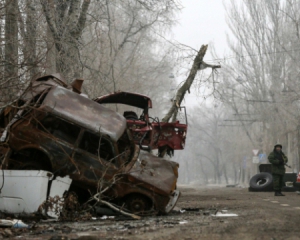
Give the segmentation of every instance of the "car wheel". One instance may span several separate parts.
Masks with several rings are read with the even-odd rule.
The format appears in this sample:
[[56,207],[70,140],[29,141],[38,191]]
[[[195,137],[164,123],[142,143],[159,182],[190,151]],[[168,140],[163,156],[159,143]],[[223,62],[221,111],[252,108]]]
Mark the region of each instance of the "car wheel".
[[143,195],[138,194],[134,194],[127,198],[126,202],[126,206],[129,211],[136,214],[142,214],[145,212],[150,210],[151,208],[151,204],[148,198],[143,196]]
[[266,172],[262,172],[262,173],[257,174],[253,176],[250,180],[250,187],[257,190],[268,190],[273,187],[273,178],[271,174]]

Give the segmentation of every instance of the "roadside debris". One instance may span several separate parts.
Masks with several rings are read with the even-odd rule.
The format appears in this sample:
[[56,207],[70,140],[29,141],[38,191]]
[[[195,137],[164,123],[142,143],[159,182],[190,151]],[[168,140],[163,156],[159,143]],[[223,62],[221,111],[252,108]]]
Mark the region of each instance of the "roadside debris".
[[[59,214],[62,209],[62,205],[57,204],[54,209],[53,199],[61,199],[66,190],[67,192],[71,183],[71,179],[67,176],[64,178],[57,177],[56,179],[53,179],[53,174],[47,171],[31,170],[4,170],[0,172],[0,184],[1,188],[0,197],[0,211],[6,213],[11,213],[21,215],[34,213],[39,210],[44,216],[48,216],[58,218]],[[50,207],[50,203],[45,209],[40,206],[43,202],[52,202]]]
[[228,210],[220,210],[222,211],[217,211],[216,213],[211,215],[211,216],[216,217],[236,217],[239,215],[232,213],[228,213]]
[[[173,211],[169,214],[164,216],[146,216],[139,220],[135,220],[122,215],[114,216],[104,215],[100,217],[95,215],[88,220],[90,221],[82,221],[79,219],[78,221],[66,222],[57,221],[57,219],[40,220],[35,224],[29,221],[28,225],[32,228],[18,229],[2,228],[2,233],[0,230],[0,235],[11,236],[19,236],[25,238],[30,235],[31,237],[35,236],[37,237],[46,238],[45,235],[54,237],[53,239],[80,239],[79,236],[95,236],[94,239],[98,239],[100,235],[106,237],[110,234],[115,233],[115,236],[124,236],[123,233],[127,235],[138,235],[139,233],[152,232],[156,232],[161,229],[183,227],[187,225],[192,225],[196,223],[197,227],[210,225],[212,220],[217,219],[212,214],[218,211],[226,212],[226,211],[213,208],[194,208],[189,208],[196,211],[185,211],[183,214],[178,211]],[[11,231],[10,235],[5,235],[4,229],[8,229]],[[67,238],[67,234],[72,234],[72,238],[71,235]],[[220,222],[227,218],[221,218]]]
[[198,212],[202,209],[198,208],[183,208],[179,211],[181,212],[184,213],[182,212],[189,211]]
[[227,185],[225,186],[227,187],[236,187],[240,184],[229,184]]
[[30,226],[26,224],[21,220],[15,219],[12,220],[0,219],[0,227],[4,227],[19,228],[29,228]]
[[[31,82],[29,86],[14,103],[2,109],[0,113],[0,149],[1,169],[6,170],[40,170],[51,173],[54,179],[69,177],[71,181],[69,191],[75,193],[78,198],[79,207],[75,204],[75,210],[70,211],[65,216],[63,210],[58,210],[62,206],[66,207],[62,201],[62,191],[58,196],[49,194],[48,179],[40,187],[44,196],[52,197],[44,205],[53,212],[47,215],[59,215],[68,219],[72,218],[77,219],[80,210],[87,212],[97,205],[105,205],[123,214],[130,216],[155,214],[159,213],[166,214],[172,210],[181,194],[176,188],[178,173],[178,163],[157,157],[151,153],[140,149],[133,139],[131,131],[127,129],[126,119],[114,111],[110,110],[81,94],[81,88],[82,80],[78,79],[68,86],[59,74],[55,74],[41,77]],[[28,191],[28,186],[24,180],[23,192],[14,197],[21,199],[27,194],[35,195]],[[22,211],[9,203],[10,208],[2,207],[7,211],[13,213]],[[27,211],[30,212],[37,210],[35,205]],[[77,213],[70,217],[70,212]],[[42,184],[38,180],[35,184]]]
[[116,217],[112,216],[107,216],[105,215],[100,218],[101,219],[103,220],[108,219],[114,219]]
[[289,181],[285,182],[285,185],[288,187],[293,187],[293,182],[287,182]]
[[182,221],[180,221],[179,224],[185,224],[189,222],[185,220],[184,220]]
[[199,208],[183,208],[178,211],[175,212],[183,214],[193,213],[197,213],[204,216],[222,217],[230,217],[239,216],[236,214],[232,213],[228,213],[228,210],[224,209],[225,210],[221,210],[214,208],[205,209]]
[[[267,163],[269,164],[260,164],[259,167],[259,171],[261,172],[252,176],[249,182],[249,191],[274,191],[273,188],[273,177],[271,173],[271,164]],[[295,192],[300,189],[300,171],[298,174],[293,172],[286,172],[283,177],[283,182],[285,186],[283,186],[282,191],[289,192]]]

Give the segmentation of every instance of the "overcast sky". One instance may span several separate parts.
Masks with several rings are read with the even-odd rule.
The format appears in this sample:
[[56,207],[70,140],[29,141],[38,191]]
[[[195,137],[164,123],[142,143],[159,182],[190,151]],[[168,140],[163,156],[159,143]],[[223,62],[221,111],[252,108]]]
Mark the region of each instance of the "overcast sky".
[[[183,9],[178,15],[178,25],[173,28],[174,40],[199,50],[201,45],[213,43],[219,57],[224,57],[228,52],[226,38],[226,32],[229,32],[226,22],[225,9],[223,4],[223,0],[182,0]],[[185,98],[187,103],[184,105],[194,105],[203,102],[203,99],[196,97],[194,91],[190,94],[187,94]],[[212,58],[208,50],[206,54],[204,60],[211,60]],[[230,0],[224,0],[225,2]],[[183,79],[179,79],[181,82]]]
[[[225,10],[223,4],[223,0],[213,0],[209,1],[205,0],[183,0],[182,2],[183,8],[181,12],[178,16],[178,24],[173,30],[175,40],[190,46],[198,50],[202,44],[208,44],[213,42],[217,51],[218,55],[223,56],[226,50],[226,37],[225,33],[228,29],[225,19]],[[208,54],[206,57],[209,58]]]

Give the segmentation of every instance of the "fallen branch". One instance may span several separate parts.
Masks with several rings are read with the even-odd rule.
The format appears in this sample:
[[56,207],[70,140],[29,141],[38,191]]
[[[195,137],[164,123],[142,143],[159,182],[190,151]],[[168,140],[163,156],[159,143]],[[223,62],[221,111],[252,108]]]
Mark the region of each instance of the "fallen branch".
[[221,68],[221,66],[219,65],[211,65],[204,62],[203,59],[206,53],[208,46],[209,45],[202,45],[195,58],[192,67],[188,76],[186,80],[183,85],[179,88],[176,94],[176,96],[171,107],[169,111],[162,120],[162,122],[169,122],[170,118],[173,116],[172,122],[176,121],[176,118],[178,110],[183,100],[186,93],[186,92],[190,93],[190,89],[198,70],[202,70],[209,67],[213,69],[217,68]]
[[141,219],[141,217],[137,215],[128,213],[124,211],[123,211],[119,208],[118,208],[106,201],[100,199],[94,196],[93,197],[94,199],[99,202],[105,205],[118,212],[126,216],[132,217],[133,219],[137,219],[137,220]]

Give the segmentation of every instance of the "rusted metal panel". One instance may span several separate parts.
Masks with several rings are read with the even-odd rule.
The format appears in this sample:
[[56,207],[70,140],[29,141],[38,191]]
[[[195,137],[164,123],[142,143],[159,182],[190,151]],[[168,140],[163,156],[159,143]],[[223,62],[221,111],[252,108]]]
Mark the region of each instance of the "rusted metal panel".
[[43,76],[34,80],[30,84],[19,98],[25,101],[26,101],[33,98],[44,91],[51,88],[53,86],[62,86],[62,87],[71,89],[71,86],[68,86],[64,79],[63,78],[60,74],[53,74],[51,75]]
[[152,154],[145,151],[141,151],[137,161],[128,174],[129,180],[134,183],[139,183],[140,185],[160,194],[163,195],[169,196],[171,192],[173,192],[176,186],[178,170],[179,164],[175,162],[162,159],[162,158],[157,157]]
[[152,123],[153,133],[153,141],[157,143],[158,148],[165,146],[169,146],[171,149],[178,150],[184,149],[185,145],[187,126],[186,124],[180,124],[178,121],[174,123]]
[[68,120],[88,129],[96,133],[100,133],[108,135],[112,140],[117,141],[122,135],[126,128],[126,121],[123,116],[96,103],[87,98],[70,91],[67,89],[57,86],[50,90],[45,99],[43,103],[41,108],[56,115]]
[[49,79],[54,79],[56,82],[59,81],[61,86],[67,87],[67,84],[63,76],[59,73],[55,73],[53,74],[42,76],[34,80],[34,82],[49,81]]
[[132,133],[134,139],[137,144],[141,141],[141,145],[148,145],[152,147],[152,149],[156,149],[164,146],[168,146],[174,150],[179,150],[184,149],[185,145],[187,126],[178,122],[172,123],[159,123],[153,122],[149,125],[142,121],[134,120],[127,120],[127,124]]
[[147,109],[152,108],[152,103],[151,99],[147,96],[141,94],[135,93],[125,92],[119,91],[121,92],[118,92],[102,96],[94,99],[94,101],[95,101],[101,104],[110,103],[120,103],[136,107],[143,109]]

